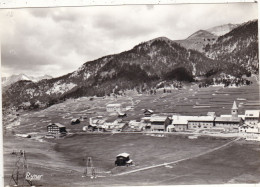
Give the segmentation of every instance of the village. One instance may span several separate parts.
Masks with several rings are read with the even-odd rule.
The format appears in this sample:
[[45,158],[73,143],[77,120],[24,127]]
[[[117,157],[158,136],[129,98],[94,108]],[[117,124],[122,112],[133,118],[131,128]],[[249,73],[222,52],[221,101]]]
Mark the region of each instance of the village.
[[[122,183],[126,180],[132,185],[133,180],[128,179],[128,174],[136,176],[135,182],[141,182],[144,178],[138,178],[140,172],[144,173],[145,179],[153,180],[148,173],[160,171],[166,173],[170,170],[178,170],[178,166],[173,163],[189,164],[189,167],[195,163],[199,164],[204,167],[203,162],[204,157],[211,157],[218,162],[223,162],[222,157],[217,158],[213,155],[237,151],[242,149],[254,150],[250,155],[255,155],[255,147],[259,145],[260,138],[260,110],[258,110],[258,103],[254,101],[258,96],[258,90],[252,90],[248,91],[247,87],[223,89],[219,87],[202,88],[198,89],[195,85],[181,90],[175,90],[171,93],[159,92],[155,95],[137,95],[110,97],[85,97],[68,100],[62,103],[54,105],[44,110],[25,111],[19,110],[7,115],[14,117],[9,119],[10,123],[6,127],[4,134],[6,141],[5,155],[8,171],[4,179],[18,185],[17,170],[13,162],[22,161],[26,164],[28,157],[30,168],[25,172],[29,179],[33,176],[43,176],[38,180],[26,180],[34,184],[51,184],[56,184],[56,176],[65,181],[63,171],[81,183],[91,180],[93,184],[106,184],[106,180],[115,185],[120,177]],[[235,158],[224,157],[231,164]],[[199,161],[192,163],[188,161],[199,157]],[[242,158],[248,160],[248,155],[243,154]],[[186,169],[180,169],[180,177]],[[16,144],[21,142],[21,146],[13,146]],[[20,154],[21,148],[26,154]],[[234,175],[226,175],[231,179]],[[193,167],[194,172],[197,166]],[[220,164],[218,168],[223,168]],[[157,152],[153,151],[156,147]]]
[[[82,127],[82,132],[91,133],[149,133],[153,135],[164,136],[163,133],[175,133],[179,132],[195,134],[205,134],[216,135],[236,133],[238,137],[243,137],[247,140],[260,141],[260,110],[245,110],[245,114],[241,115],[238,115],[238,107],[235,100],[232,107],[230,105],[230,114],[224,114],[217,117],[215,112],[209,112],[205,115],[195,116],[189,116],[178,114],[168,115],[170,114],[155,114],[153,110],[147,109],[142,110],[144,116],[139,119],[129,120],[127,117],[127,112],[133,110],[133,106],[128,106],[124,109],[120,103],[106,104],[106,112],[114,117],[109,119],[105,116],[98,116],[90,117],[88,124]],[[59,138],[64,137],[67,133],[65,125],[58,123],[50,123],[47,127],[47,131],[46,138]],[[81,123],[81,118],[75,118],[71,120],[71,125],[77,125]],[[189,138],[196,138],[196,136],[192,136]]]

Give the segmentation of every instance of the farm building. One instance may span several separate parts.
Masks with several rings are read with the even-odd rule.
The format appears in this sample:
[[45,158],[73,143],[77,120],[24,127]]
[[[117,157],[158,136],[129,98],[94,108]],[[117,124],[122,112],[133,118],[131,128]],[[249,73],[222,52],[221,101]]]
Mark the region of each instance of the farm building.
[[107,104],[106,108],[107,112],[121,112],[122,108],[122,105],[120,104]]
[[116,165],[117,166],[127,166],[132,165],[133,161],[128,157],[131,156],[127,153],[122,153],[116,156],[115,166]]
[[153,110],[147,109],[145,109],[144,112],[144,116],[149,117],[151,117],[153,114],[154,113]]
[[47,131],[49,134],[53,134],[57,135],[61,134],[65,134],[67,133],[66,128],[65,126],[59,123],[50,123],[47,127]]
[[250,124],[258,124],[256,123],[260,122],[260,110],[246,110],[245,113],[245,123]]
[[171,124],[171,119],[169,117],[165,116],[153,116],[150,118],[151,126],[151,130],[154,131],[165,131],[167,130],[167,126]]

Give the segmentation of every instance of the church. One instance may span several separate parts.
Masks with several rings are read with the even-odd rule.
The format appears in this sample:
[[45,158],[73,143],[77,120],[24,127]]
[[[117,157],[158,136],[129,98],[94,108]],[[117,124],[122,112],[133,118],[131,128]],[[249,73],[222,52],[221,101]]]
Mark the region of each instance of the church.
[[225,116],[226,117],[220,116],[222,117],[216,117],[215,120],[215,127],[222,128],[223,128],[227,131],[238,132],[239,126],[241,126],[243,124],[243,120],[242,118],[238,116],[238,108],[236,102],[234,101],[231,111],[231,115]]

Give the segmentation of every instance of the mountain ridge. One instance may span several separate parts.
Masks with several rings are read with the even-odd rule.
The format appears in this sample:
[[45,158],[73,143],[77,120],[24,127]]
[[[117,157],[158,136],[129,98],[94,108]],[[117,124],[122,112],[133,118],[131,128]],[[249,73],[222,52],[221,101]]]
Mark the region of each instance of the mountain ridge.
[[[177,42],[173,41],[166,37],[158,37],[145,42],[142,42],[127,51],[112,55],[108,55],[91,61],[86,62],[75,71],[59,77],[47,80],[42,80],[36,83],[26,80],[20,81],[12,85],[3,95],[4,106],[24,106],[26,102],[35,107],[35,102],[39,106],[46,107],[51,105],[60,100],[85,96],[102,96],[121,93],[126,90],[137,89],[141,92],[154,90],[159,82],[164,81],[193,81],[194,78],[203,76],[211,79],[221,74],[227,74],[235,77],[239,77],[250,72],[250,68],[247,68],[243,65],[248,62],[243,59],[243,62],[235,64],[225,57],[231,53],[226,53],[218,46],[226,45],[227,38],[233,38],[233,43],[229,43],[223,48],[232,48],[236,40],[236,36],[240,40],[241,46],[235,46],[250,56],[249,50],[243,41],[248,41],[247,44],[255,49],[259,40],[255,36],[255,32],[258,32],[256,27],[252,28],[250,23],[243,25],[239,26],[223,36],[218,37],[204,49],[204,53],[192,49],[186,48]],[[241,38],[239,32],[248,34]],[[198,30],[197,37],[204,33]],[[254,31],[246,32],[242,30],[250,29]],[[217,53],[220,49],[220,54]]]

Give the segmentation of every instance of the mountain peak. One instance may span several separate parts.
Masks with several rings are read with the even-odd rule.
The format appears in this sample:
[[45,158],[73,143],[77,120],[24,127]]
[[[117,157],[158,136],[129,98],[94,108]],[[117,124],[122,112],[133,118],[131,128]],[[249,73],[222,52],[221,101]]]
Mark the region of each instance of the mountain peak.
[[187,39],[193,39],[204,38],[215,37],[215,35],[205,30],[200,30],[196,32],[189,36]]
[[225,34],[229,32],[235,28],[239,26],[239,24],[233,24],[229,23],[227,24],[226,24],[210,28],[205,31],[207,31],[215,35],[220,36]]

